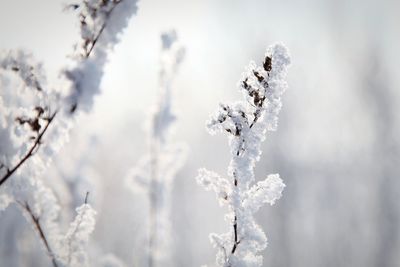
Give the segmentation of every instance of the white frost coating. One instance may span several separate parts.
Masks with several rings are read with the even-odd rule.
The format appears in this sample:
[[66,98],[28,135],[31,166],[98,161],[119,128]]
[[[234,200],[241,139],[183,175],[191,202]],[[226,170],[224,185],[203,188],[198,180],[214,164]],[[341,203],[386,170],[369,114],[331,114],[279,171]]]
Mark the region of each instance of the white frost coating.
[[[39,138],[54,115],[58,97],[57,92],[47,86],[44,72],[40,64],[36,63],[30,54],[20,51],[12,51],[0,54],[0,112],[0,162],[0,178],[5,182],[0,185],[0,194],[4,194],[16,200],[24,200],[20,196],[25,192],[32,195],[28,190],[35,190],[33,186],[36,182],[37,177],[50,162],[52,154],[57,151],[65,140],[66,133],[70,123],[59,120],[51,120],[51,125],[45,136]],[[11,178],[3,180],[31,150],[34,157],[26,160],[22,167],[13,173]],[[1,206],[6,209],[6,204]]]
[[[59,220],[60,214],[60,207],[56,198],[53,192],[50,188],[45,187],[41,180],[37,178],[31,180],[26,180],[18,175],[8,182],[13,185],[14,200],[23,211],[23,213],[28,221],[32,222],[32,227],[40,237],[40,233],[32,218],[36,218],[42,230],[51,252],[46,251],[50,256],[56,260],[58,266],[89,266],[87,255],[87,247],[90,235],[94,229],[96,213],[89,204],[84,204],[76,209],[77,214],[65,235],[61,233]],[[32,182],[32,184],[21,186],[14,186],[21,183],[20,179],[28,182]],[[42,237],[40,238],[44,246],[46,246]]]
[[[58,97],[58,93],[47,85],[42,65],[36,62],[31,55],[22,51],[9,51],[0,54],[0,164],[0,176],[2,180],[9,174],[28,153],[30,149],[34,148],[32,157],[27,160],[0,186],[0,210],[5,209],[10,203],[16,203],[40,237],[40,233],[33,219],[38,219],[41,228],[45,235],[49,246],[55,250],[51,253],[57,254],[56,248],[60,238],[59,225],[58,221],[60,208],[57,200],[52,190],[44,185],[39,177],[51,161],[52,155],[64,142],[67,129],[69,124],[60,120],[51,120],[51,127],[39,141],[39,137],[55,113]],[[35,142],[41,146],[34,147]]]
[[[0,167],[2,163],[6,167],[11,168],[12,163],[15,163],[15,154],[23,155],[29,147],[28,144],[34,141],[34,137],[44,129],[46,122],[55,112],[58,107],[58,103],[59,95],[57,91],[47,85],[44,71],[41,64],[37,63],[30,54],[22,51],[9,51],[0,53],[0,136]],[[61,135],[68,127],[68,123],[52,121],[52,124],[58,124],[60,129],[56,131]],[[52,145],[57,147],[62,140],[60,140]],[[0,174],[5,171],[1,169]]]
[[285,186],[282,180],[279,176],[279,174],[268,175],[267,179],[260,181],[255,185],[248,190],[247,195],[244,200],[243,205],[246,209],[251,209],[254,214],[258,209],[262,207],[265,202],[271,205],[275,204],[275,201],[282,196],[282,192]]
[[87,248],[90,236],[94,229],[95,225],[95,217],[96,213],[89,204],[84,204],[76,209],[77,214],[74,220],[71,224],[67,233],[62,242],[61,261],[67,266],[73,266],[80,267],[89,266],[87,252]]
[[240,89],[243,93],[244,101],[228,104],[220,104],[220,108],[216,113],[207,123],[207,128],[212,135],[218,132],[228,133],[231,156],[231,160],[228,170],[229,179],[221,178],[218,174],[200,168],[197,181],[207,189],[215,191],[220,204],[227,204],[229,211],[224,218],[232,224],[229,232],[222,234],[210,234],[211,244],[218,250],[216,260],[217,266],[232,267],[257,267],[262,266],[262,256],[257,254],[267,246],[267,239],[261,228],[256,224],[253,214],[265,203],[274,204],[281,196],[285,186],[278,174],[269,175],[266,180],[262,181],[250,187],[255,180],[254,173],[255,164],[260,158],[261,152],[260,148],[261,142],[265,140],[266,132],[276,130],[279,112],[282,106],[281,97],[287,87],[286,78],[286,70],[290,63],[290,59],[286,48],[280,44],[276,44],[268,48],[262,67],[258,66],[253,62],[247,67],[239,83]]
[[2,70],[13,71],[16,75],[20,77],[26,88],[37,89],[39,92],[42,88],[40,84],[44,82],[43,72],[41,64],[34,62],[32,55],[21,50],[15,51],[2,52],[0,55],[0,66]]
[[210,171],[207,170],[203,168],[199,170],[199,174],[196,178],[198,183],[203,186],[204,186],[206,190],[211,191],[211,190],[215,192],[220,205],[226,204],[228,198],[231,194],[231,186],[227,179],[223,178],[220,177],[217,173]]
[[[33,179],[27,179],[23,176],[16,176],[8,182],[7,186],[13,190],[9,191],[13,193],[13,200],[21,210],[24,216],[31,225],[33,229],[37,234],[39,239],[43,246],[43,248],[49,256],[51,258],[55,260],[61,255],[60,243],[62,236],[59,223],[60,207],[52,190],[44,185],[42,181],[36,177]],[[29,183],[31,184],[21,184],[21,182]]]
[[79,4],[71,4],[73,8],[79,10],[78,16],[80,21],[81,42],[76,45],[77,50],[73,56],[75,60],[74,66],[64,69],[64,75],[70,82],[68,90],[68,94],[65,100],[70,111],[74,111],[77,106],[82,110],[87,111],[91,109],[93,102],[93,97],[99,93],[99,89],[105,65],[107,61],[108,54],[119,40],[119,36],[122,31],[127,25],[131,16],[137,11],[137,0],[84,0]]
[[186,145],[171,143],[170,139],[171,135],[171,129],[176,119],[176,116],[172,108],[172,83],[184,55],[184,49],[181,44],[177,41],[177,36],[175,30],[161,35],[162,43],[161,59],[160,60],[161,68],[159,74],[160,89],[158,102],[155,107],[147,127],[150,138],[150,150],[129,173],[126,180],[129,186],[133,191],[144,190],[149,196],[150,205],[148,259],[149,265],[168,261],[169,249],[170,232],[169,217],[171,187],[176,174],[183,164],[186,156]]
[[[1,52],[0,55],[0,171],[0,178],[6,178],[0,182],[0,192],[5,194],[8,189],[2,183],[7,184],[7,174],[24,176],[25,171],[31,176],[38,175],[50,161],[53,154],[59,150],[68,137],[68,133],[73,121],[63,117],[64,113],[56,113],[61,105],[59,91],[55,90],[47,85],[44,72],[41,64],[35,62],[30,54],[22,51]],[[126,27],[129,18],[136,10],[136,0],[110,0],[106,1],[100,0],[95,1],[91,0],[72,5],[80,10],[79,17],[81,24],[82,49],[86,47],[87,53],[75,57],[75,66],[63,72],[67,76],[71,94],[67,98],[71,100],[67,108],[71,111],[77,107],[78,98],[82,97],[82,102],[88,103],[92,101],[93,92],[97,90],[102,75],[102,71],[108,52],[118,40],[118,36],[121,30]],[[30,164],[32,170],[23,170],[25,166],[13,172],[13,168],[29,153],[34,154],[35,160],[41,164]],[[40,137],[51,120],[51,124],[44,137]],[[2,209],[6,208],[7,201],[3,201]],[[87,88],[88,91],[83,93],[83,88]],[[29,184],[29,182],[22,182],[22,184]],[[57,119],[52,120],[57,115]]]

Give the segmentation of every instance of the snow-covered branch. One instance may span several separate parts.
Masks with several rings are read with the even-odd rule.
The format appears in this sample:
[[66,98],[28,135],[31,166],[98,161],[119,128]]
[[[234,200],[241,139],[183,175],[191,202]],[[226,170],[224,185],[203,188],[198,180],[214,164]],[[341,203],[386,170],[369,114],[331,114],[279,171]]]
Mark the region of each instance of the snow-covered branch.
[[277,129],[278,115],[282,105],[281,96],[287,87],[285,79],[287,67],[291,62],[286,48],[279,43],[268,48],[262,66],[258,66],[253,62],[248,66],[239,83],[239,87],[243,94],[244,101],[228,104],[220,104],[219,110],[207,123],[207,127],[210,133],[223,132],[228,133],[231,156],[231,161],[228,169],[229,181],[212,172],[201,169],[197,178],[198,183],[202,185],[208,190],[214,190],[220,203],[227,203],[230,212],[225,216],[231,224],[230,232],[223,234],[211,234],[210,238],[214,246],[218,249],[217,260],[218,266],[231,267],[262,266],[262,257],[257,254],[267,246],[267,240],[265,234],[255,222],[253,215],[264,203],[274,204],[276,200],[280,198],[285,185],[277,174],[269,175],[267,179],[250,187],[254,180],[254,170],[255,164],[260,158],[261,152],[260,148],[261,142],[265,140],[266,131],[273,131]]
[[[43,117],[44,110],[40,107],[36,107],[35,110],[38,112],[34,118],[25,118],[17,117],[17,121],[21,124],[25,124],[26,123],[30,126],[31,130],[37,132],[37,136],[32,136],[29,138],[34,140],[26,155],[21,158],[12,168],[7,168],[6,172],[0,180],[0,186],[10,178],[13,173],[20,167],[24,164],[24,162],[34,155],[35,151],[39,148],[43,136],[47,130],[57,113],[56,111],[48,117]],[[39,124],[39,120],[44,120],[46,121],[45,125],[40,132],[41,125]],[[1,165],[3,169],[6,166]]]
[[207,170],[203,168],[199,170],[199,173],[197,177],[197,182],[203,186],[204,186],[207,191],[211,190],[215,192],[220,205],[226,204],[229,196],[231,195],[231,187],[229,181],[225,178],[220,177],[217,173],[210,171]]
[[49,89],[46,84],[46,79],[41,65],[35,62],[31,55],[22,51],[8,51],[0,54],[0,85],[2,89],[0,96],[0,136],[2,137],[0,141],[0,187],[31,157],[37,152],[42,143],[43,135],[45,134],[57,113],[57,111],[53,109],[52,102],[56,101],[57,95],[54,91]]
[[[52,190],[46,186],[40,177],[53,158],[53,154],[59,150],[67,139],[69,130],[74,123],[70,115],[76,111],[79,103],[82,110],[90,111],[93,96],[98,92],[108,54],[117,42],[119,34],[127,25],[129,18],[135,13],[137,0],[82,0],[78,3],[70,5],[78,14],[80,26],[81,43],[77,45],[72,57],[72,64],[61,69],[60,88],[54,88],[46,82],[46,76],[41,64],[36,62],[30,54],[23,51],[0,52],[0,208],[4,209],[12,203],[19,203],[18,207],[28,216],[29,221],[34,223],[41,239],[46,238],[45,247],[52,248],[52,261],[68,266],[85,265],[85,243],[94,226],[93,211],[89,205],[85,204],[77,210],[78,214],[67,237],[70,241],[65,243],[60,233],[59,210],[58,202]],[[67,259],[63,258],[63,251],[67,243],[71,250]]]
[[72,65],[63,70],[63,74],[70,82],[68,88],[68,92],[64,99],[68,108],[70,113],[74,113],[79,104],[82,110],[87,111],[91,109],[93,102],[93,97],[99,93],[99,88],[104,69],[109,53],[118,41],[122,30],[127,26],[130,18],[137,10],[137,0],[83,0],[79,3],[69,5],[78,15],[80,23],[80,35],[81,39],[79,43],[75,45],[76,49],[72,55],[74,61]]
[[90,205],[85,200],[85,203],[76,209],[77,214],[74,220],[71,224],[66,235],[63,240],[62,246],[63,252],[63,260],[67,266],[88,266],[88,257],[86,253],[90,235],[93,231],[95,226],[95,217],[96,213]]
[[[18,168],[22,166],[40,147],[44,135],[60,108],[75,112],[79,100],[90,104],[83,107],[86,112],[90,109],[93,97],[99,88],[107,55],[117,41],[119,32],[126,27],[129,18],[136,10],[136,0],[84,0],[80,3],[70,5],[75,9],[79,9],[80,26],[82,43],[80,48],[88,50],[84,53],[76,51],[74,57],[74,66],[68,67],[62,71],[68,82],[67,96],[60,96],[63,90],[50,88],[46,83],[45,73],[41,64],[35,62],[31,55],[23,51],[12,51],[0,54],[0,79],[2,90],[0,97],[0,132],[2,139],[0,145],[1,150],[0,161],[0,186],[12,176]],[[68,123],[58,123],[59,127],[69,128]],[[61,99],[67,101],[66,105]],[[66,132],[68,128],[60,131]],[[28,147],[28,143],[33,143]],[[15,158],[18,153],[19,158]]]
[[89,265],[86,252],[90,234],[93,232],[95,224],[95,212],[85,198],[85,203],[76,209],[77,214],[74,220],[71,224],[65,236],[61,234],[57,220],[60,208],[57,204],[54,196],[50,190],[44,187],[39,182],[36,197],[37,202],[33,208],[29,205],[28,200],[20,201],[18,199],[17,203],[31,221],[34,228],[37,232],[51,260],[54,267],[63,266],[72,266],[76,267]]

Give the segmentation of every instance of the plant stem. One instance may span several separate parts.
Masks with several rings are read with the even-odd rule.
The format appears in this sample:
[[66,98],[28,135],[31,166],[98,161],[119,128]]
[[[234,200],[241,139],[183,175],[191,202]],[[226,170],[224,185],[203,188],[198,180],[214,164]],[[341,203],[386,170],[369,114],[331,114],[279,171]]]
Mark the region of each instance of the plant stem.
[[151,175],[150,173],[151,178],[149,192],[149,204],[150,208],[149,213],[150,228],[149,232],[148,263],[148,267],[152,267],[155,266],[154,251],[157,245],[156,243],[157,239],[157,212],[158,214],[157,205],[157,191],[158,183],[157,185],[158,165],[158,150],[157,148],[158,140],[153,138],[150,149],[151,165]]
[[58,267],[54,254],[51,249],[44,232],[41,226],[39,217],[35,216],[28,203],[23,204],[19,202],[17,202],[29,215],[35,227],[39,234],[40,238],[44,244],[49,256],[51,259],[53,267]]

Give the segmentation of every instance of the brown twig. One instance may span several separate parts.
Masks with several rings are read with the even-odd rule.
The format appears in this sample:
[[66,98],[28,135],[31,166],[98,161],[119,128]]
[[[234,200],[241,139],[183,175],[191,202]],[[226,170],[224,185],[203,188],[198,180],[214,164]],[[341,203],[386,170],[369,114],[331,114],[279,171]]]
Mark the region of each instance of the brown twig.
[[235,214],[233,227],[234,229],[234,244],[231,251],[231,254],[234,254],[240,242],[238,239],[237,228],[237,217]]
[[55,117],[57,113],[57,111],[47,119],[47,123],[43,130],[39,133],[33,144],[27,153],[12,169],[8,169],[5,175],[1,178],[0,182],[0,186],[4,183],[22,166],[30,157],[34,155],[37,150],[37,149],[41,144],[42,138],[51,123]]
[[98,33],[91,43],[90,49],[86,51],[84,56],[85,58],[89,58],[98,40],[102,34],[105,28],[106,28],[107,22],[112,13],[116,6],[122,2],[124,0],[120,0],[122,1],[115,2],[115,5],[111,7],[111,9],[106,13],[106,17],[105,21],[101,27]]
[[[233,226],[234,232],[234,243],[231,252],[231,254],[234,254],[236,250],[238,245],[239,245],[240,241],[238,238],[237,228],[238,228],[237,220],[237,216],[235,211],[233,212],[235,213]],[[238,185],[238,180],[236,176],[236,173],[234,173],[234,186],[237,187]]]
[[22,203],[18,201],[17,202],[29,215],[35,227],[39,234],[40,238],[44,244],[49,256],[51,259],[53,267],[58,267],[58,265],[54,255],[48,242],[45,234],[40,223],[40,217],[35,216],[28,203],[27,202],[23,203]]
[[[86,57],[84,58],[89,58],[89,57],[93,50],[99,38],[104,30],[106,26],[106,21],[102,26],[99,32],[93,41],[91,46],[89,50],[87,51],[86,52],[84,56]],[[107,15],[107,19],[109,16],[110,15]],[[109,12],[108,14],[110,14]]]

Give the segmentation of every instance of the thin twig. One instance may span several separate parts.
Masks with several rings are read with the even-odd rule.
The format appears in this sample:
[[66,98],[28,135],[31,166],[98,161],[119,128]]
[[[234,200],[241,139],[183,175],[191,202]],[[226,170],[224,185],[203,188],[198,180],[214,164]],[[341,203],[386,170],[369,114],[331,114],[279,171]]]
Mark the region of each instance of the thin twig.
[[47,124],[37,137],[34,143],[27,153],[12,169],[8,169],[5,175],[1,178],[0,182],[0,186],[8,180],[25,162],[26,161],[32,156],[33,156],[36,151],[35,150],[41,145],[41,141],[43,136],[47,130],[57,113],[57,112],[58,111],[54,112],[52,116],[47,119]]
[[52,263],[53,267],[58,267],[54,254],[52,251],[48,242],[45,234],[41,226],[40,221],[40,217],[35,216],[28,203],[26,201],[24,204],[18,201],[17,202],[29,215],[35,227],[39,234],[40,238],[43,242],[50,258],[51,258]]
[[[97,42],[100,36],[104,30],[106,25],[106,23],[104,23],[101,28],[99,32],[93,41],[91,46],[89,50],[87,52],[86,50],[85,58],[89,58],[89,57],[95,46],[95,45]],[[108,15],[107,17],[109,17]]]
[[233,227],[234,229],[234,244],[231,251],[231,254],[234,254],[236,250],[237,246],[240,242],[239,240],[238,242],[237,226],[237,217],[235,214]]
[[[237,225],[237,216],[235,211],[233,212],[235,213],[233,226],[234,232],[234,243],[231,252],[231,254],[234,254],[240,242],[240,240],[238,240]],[[238,185],[238,180],[236,176],[236,173],[234,173],[234,186],[237,187]]]
[[102,34],[105,28],[106,28],[107,22],[112,13],[116,6],[122,2],[123,0],[120,1],[115,3],[115,5],[111,7],[111,9],[107,12],[105,21],[101,27],[98,33],[94,39],[90,48],[85,54],[85,58],[89,58],[98,40]]
[[84,202],[86,205],[88,203],[89,191],[87,191],[86,194]]

